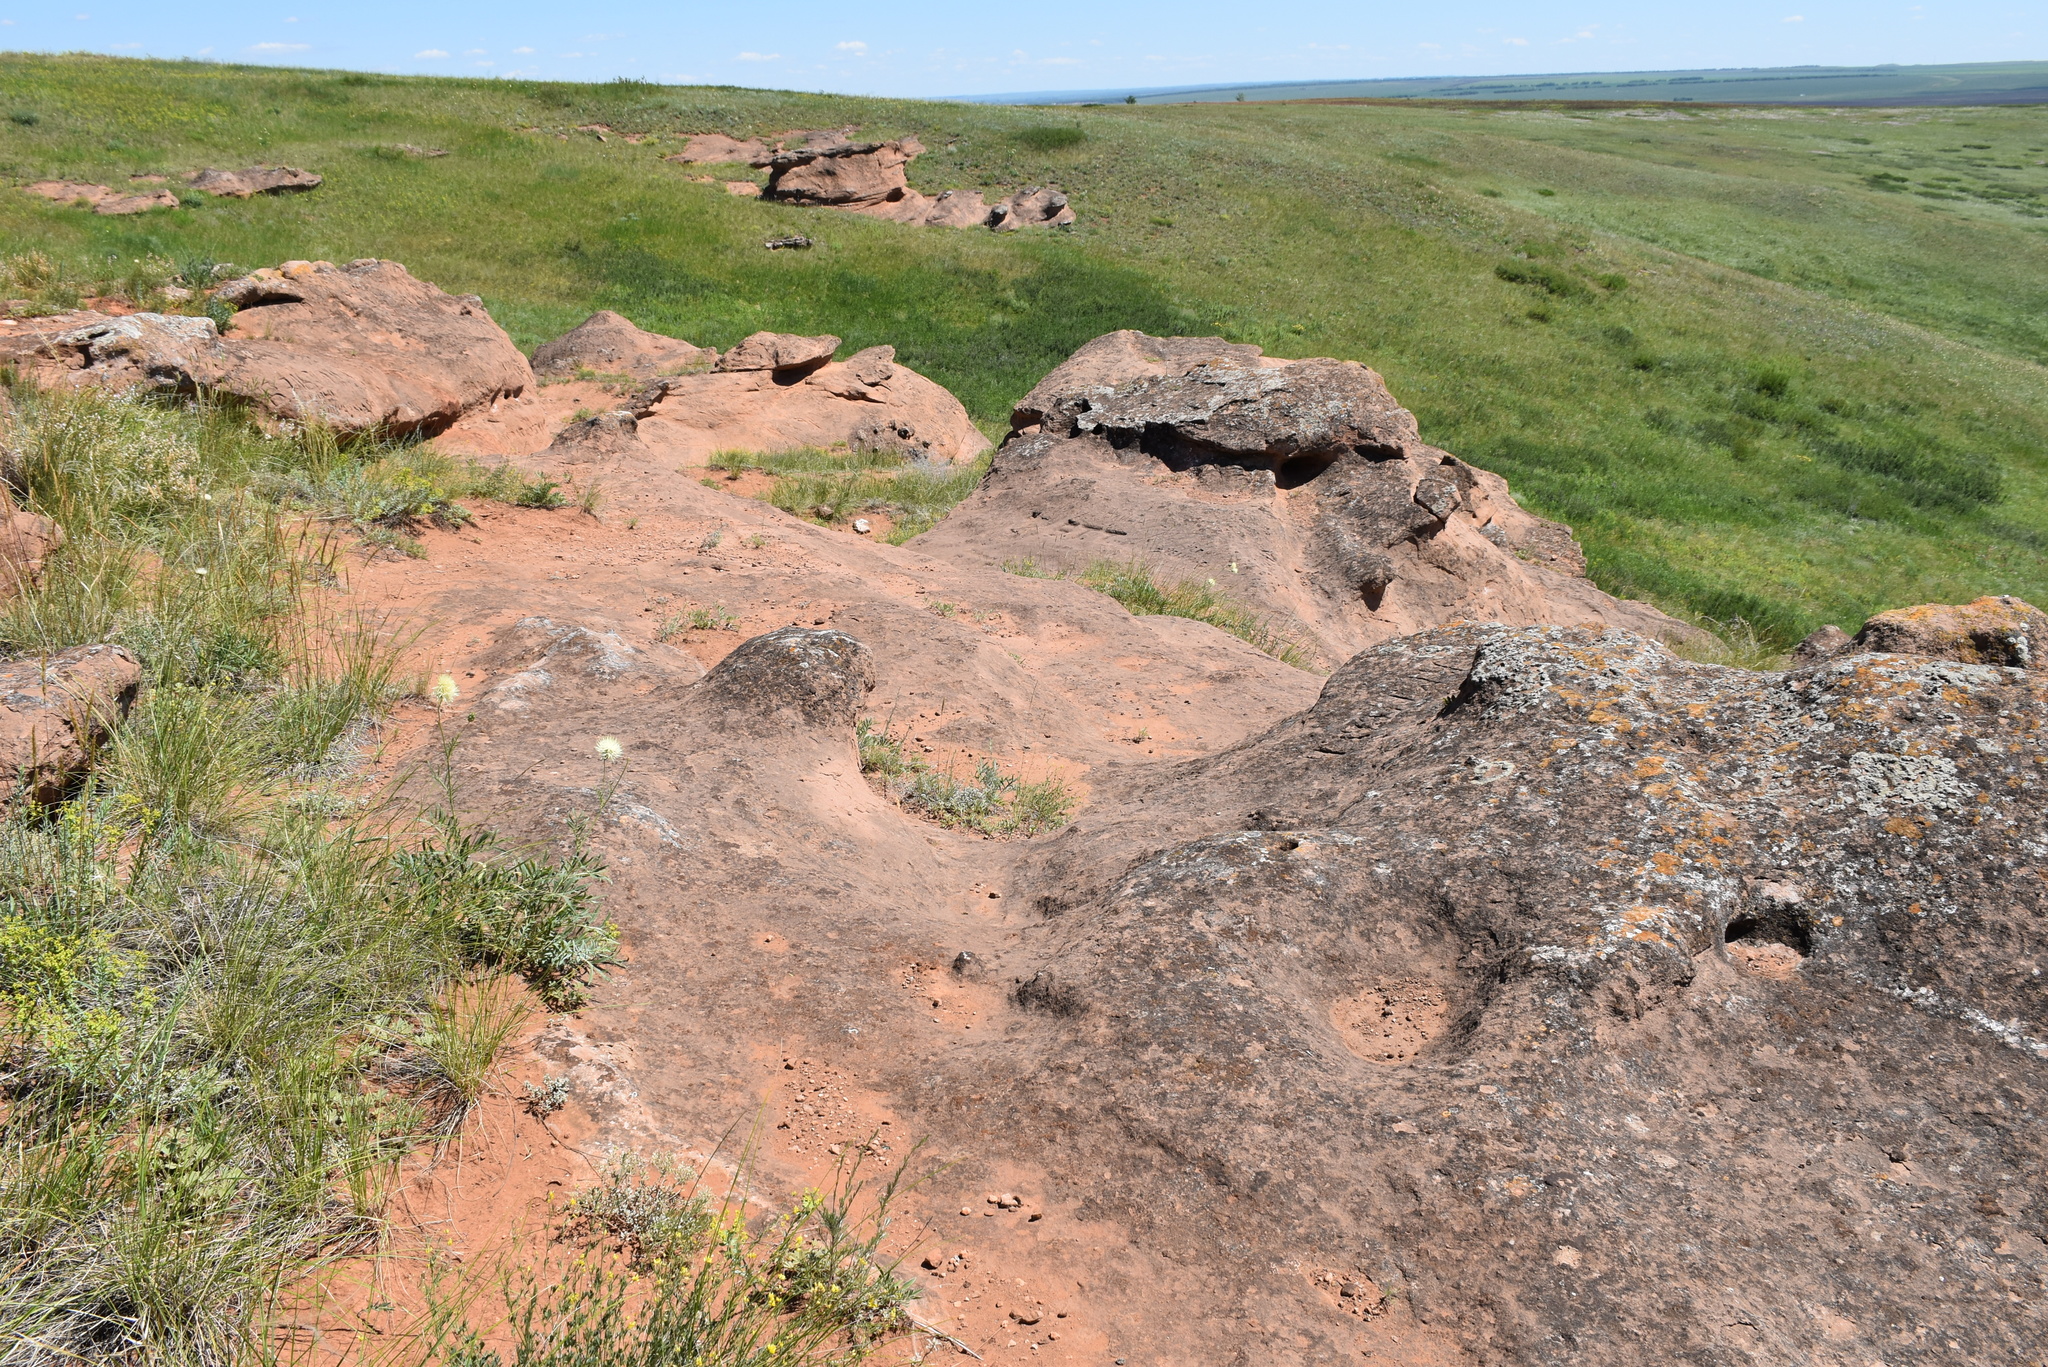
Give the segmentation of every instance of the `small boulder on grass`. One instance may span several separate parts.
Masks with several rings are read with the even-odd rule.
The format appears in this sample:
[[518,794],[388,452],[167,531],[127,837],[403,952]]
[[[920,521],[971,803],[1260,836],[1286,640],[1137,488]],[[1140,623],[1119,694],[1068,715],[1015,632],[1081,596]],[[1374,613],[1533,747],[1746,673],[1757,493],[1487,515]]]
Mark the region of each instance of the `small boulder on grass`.
[[1881,613],[1869,619],[1852,643],[1857,650],[1926,656],[1970,663],[2036,669],[2048,668],[2048,614],[2014,596],[1986,596],[1964,605],[1928,604]]

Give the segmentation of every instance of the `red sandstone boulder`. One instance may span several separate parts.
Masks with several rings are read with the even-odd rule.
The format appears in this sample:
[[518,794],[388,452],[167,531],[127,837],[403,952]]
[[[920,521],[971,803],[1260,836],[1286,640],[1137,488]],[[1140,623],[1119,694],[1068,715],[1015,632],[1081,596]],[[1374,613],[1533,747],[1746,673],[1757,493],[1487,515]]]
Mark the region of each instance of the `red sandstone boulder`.
[[186,179],[191,188],[213,196],[246,199],[258,194],[275,194],[304,191],[318,188],[323,182],[323,176],[300,169],[284,166],[257,166],[234,170],[207,168],[193,173]]
[[536,349],[531,364],[538,375],[570,375],[582,370],[647,379],[705,369],[717,361],[717,351],[640,329],[618,313],[599,310],[570,332]]
[[1585,560],[1569,529],[1522,511],[1502,480],[1422,441],[1414,416],[1394,400],[1376,372],[1349,360],[1267,358],[1256,347],[1208,338],[1160,338],[1120,331],[1086,344],[1018,403],[1011,432],[982,487],[915,543],[935,553],[999,563],[1030,559],[1046,571],[1078,571],[1097,561],[1144,561],[1162,584],[1209,582],[1333,666],[1369,645],[1455,620],[1621,627],[1673,640],[1694,631],[1648,605],[1613,598],[1585,578]]
[[66,650],[51,656],[0,664],[0,808],[26,799],[48,805],[60,800],[69,786],[86,772],[92,756],[131,707],[140,684],[141,666],[129,652],[115,645],[91,645]]
[[903,169],[924,148],[915,138],[870,143],[841,143],[820,147],[806,147],[778,153],[767,162],[771,177],[762,198],[798,204],[848,208],[863,208],[902,200],[911,193]]
[[1934,657],[1968,663],[2048,670],[2048,614],[2012,596],[1986,596],[1965,605],[1921,605],[1878,614],[1867,621],[1859,634],[1843,650],[1873,651]]
[[176,208],[179,203],[177,196],[169,192],[151,192],[124,194],[105,185],[60,180],[36,182],[24,187],[26,191],[57,203],[90,207],[97,215],[124,216],[161,208]]
[[34,588],[40,583],[45,560],[64,543],[63,529],[52,519],[24,511],[6,511],[0,506],[0,600]]
[[839,337],[828,335],[811,337],[762,331],[752,334],[719,358],[715,368],[720,372],[800,370],[816,367],[830,360],[840,343]]

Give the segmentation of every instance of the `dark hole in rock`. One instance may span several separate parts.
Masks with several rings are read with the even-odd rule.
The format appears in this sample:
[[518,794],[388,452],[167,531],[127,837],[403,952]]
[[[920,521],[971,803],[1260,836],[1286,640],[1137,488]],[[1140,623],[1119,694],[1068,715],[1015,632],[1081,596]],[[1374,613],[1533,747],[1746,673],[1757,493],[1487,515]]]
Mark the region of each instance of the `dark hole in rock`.
[[1329,469],[1341,452],[1311,452],[1289,457],[1280,463],[1275,473],[1277,486],[1284,489],[1298,488],[1312,481]]
[[1743,913],[1731,918],[1724,933],[1724,944],[1731,958],[1749,971],[1764,977],[1785,978],[1797,973],[1811,951],[1811,941],[1804,927],[1784,912],[1764,912],[1756,914]]

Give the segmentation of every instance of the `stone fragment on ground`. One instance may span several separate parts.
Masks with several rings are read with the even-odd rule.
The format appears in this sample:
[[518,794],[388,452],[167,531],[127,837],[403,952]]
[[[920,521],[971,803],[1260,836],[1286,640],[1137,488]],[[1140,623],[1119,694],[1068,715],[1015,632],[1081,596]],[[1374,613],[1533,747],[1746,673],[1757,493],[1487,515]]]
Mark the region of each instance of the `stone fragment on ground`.
[[0,808],[30,801],[48,806],[60,801],[83,775],[135,700],[141,678],[140,664],[128,650],[111,644],[75,647],[47,656],[0,663]]

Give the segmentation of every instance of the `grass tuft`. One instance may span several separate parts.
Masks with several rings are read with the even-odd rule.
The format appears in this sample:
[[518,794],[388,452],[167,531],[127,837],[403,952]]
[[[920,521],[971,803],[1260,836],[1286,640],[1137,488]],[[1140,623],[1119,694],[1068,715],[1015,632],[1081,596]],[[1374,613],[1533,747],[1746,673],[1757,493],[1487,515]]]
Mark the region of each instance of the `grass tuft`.
[[906,750],[907,734],[900,736],[864,717],[856,725],[856,742],[863,772],[875,777],[884,792],[902,805],[945,826],[970,829],[986,835],[1027,837],[1058,829],[1069,821],[1076,800],[1062,778],[1054,774],[1030,783],[987,758],[976,764],[971,780],[961,780],[950,770],[939,770]]

